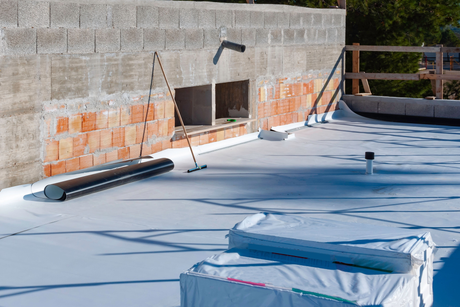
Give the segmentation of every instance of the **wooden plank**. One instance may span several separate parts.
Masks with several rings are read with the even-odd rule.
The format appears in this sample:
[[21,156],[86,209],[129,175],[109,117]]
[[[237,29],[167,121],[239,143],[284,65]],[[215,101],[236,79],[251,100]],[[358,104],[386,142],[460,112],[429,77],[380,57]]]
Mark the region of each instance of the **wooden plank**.
[[[353,73],[359,73],[360,69],[360,52],[358,49],[357,51],[353,51],[352,60],[352,69]],[[359,80],[353,80],[352,83],[352,94],[356,94],[359,93]],[[359,46],[359,43],[353,43],[354,46]]]
[[352,45],[354,46],[347,45],[345,48],[346,51],[365,51],[388,52],[429,52],[431,53],[438,52],[442,49],[439,47],[423,47],[401,46],[376,46],[356,45]]
[[344,9],[346,9],[346,0],[339,0],[339,8]]
[[363,83],[364,92],[367,93],[371,93],[370,87],[367,79],[361,79],[362,85]]
[[373,94],[369,93],[359,93],[355,94],[355,96],[370,96]]
[[441,52],[446,53],[460,53],[460,47],[442,47],[441,50]]
[[442,74],[444,75],[430,74],[420,74],[420,79],[435,80],[460,80],[460,75],[450,75]]
[[[443,53],[441,52],[437,52],[436,55],[436,74],[438,75],[442,75],[443,73]],[[443,99],[443,80],[437,79],[436,82],[436,93],[435,95],[437,99]],[[437,47],[443,47],[443,45],[437,45]]]
[[346,79],[353,79],[351,80],[358,79],[379,80],[420,80],[420,74],[406,74],[386,73],[346,73],[345,76]]

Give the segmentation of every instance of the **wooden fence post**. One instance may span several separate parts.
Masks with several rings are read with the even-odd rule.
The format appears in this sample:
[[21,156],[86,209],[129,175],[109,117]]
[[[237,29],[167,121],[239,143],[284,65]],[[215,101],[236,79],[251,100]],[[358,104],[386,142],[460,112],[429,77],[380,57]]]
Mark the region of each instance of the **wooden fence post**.
[[[359,73],[360,71],[360,51],[358,50],[354,51],[352,51],[352,72],[355,73]],[[354,95],[359,93],[359,79],[353,79],[352,82],[352,94]],[[353,45],[360,45],[360,43],[353,43]]]
[[339,8],[344,9],[346,9],[346,0],[338,0],[339,4]]
[[[441,47],[439,52],[436,53],[436,74],[442,75],[443,73],[443,53],[441,48],[443,47],[442,43],[440,46],[438,43],[437,47]],[[436,80],[436,99],[443,99],[443,80]]]

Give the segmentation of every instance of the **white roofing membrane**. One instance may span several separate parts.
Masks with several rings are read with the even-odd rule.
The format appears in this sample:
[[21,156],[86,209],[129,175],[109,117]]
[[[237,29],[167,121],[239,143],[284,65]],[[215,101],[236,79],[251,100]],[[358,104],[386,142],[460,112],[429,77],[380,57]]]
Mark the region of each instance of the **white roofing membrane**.
[[[459,306],[457,293],[460,288],[460,202],[460,127],[455,127],[392,123],[360,118],[347,113],[334,120],[295,131],[295,138],[278,142],[257,140],[215,151],[220,145],[214,144],[197,157],[199,165],[207,164],[209,168],[188,174],[186,170],[194,166],[191,157],[184,150],[164,152],[153,156],[174,155],[175,169],[167,174],[64,202],[49,201],[33,195],[31,184],[2,190],[0,196],[0,306],[180,306],[179,275],[197,262],[225,250],[228,242],[225,236],[230,228],[247,216],[260,212],[281,213],[376,225],[389,226],[430,232],[438,249],[434,261],[434,306]],[[364,151],[375,151],[374,175],[365,175]],[[247,135],[243,140],[254,139]]]

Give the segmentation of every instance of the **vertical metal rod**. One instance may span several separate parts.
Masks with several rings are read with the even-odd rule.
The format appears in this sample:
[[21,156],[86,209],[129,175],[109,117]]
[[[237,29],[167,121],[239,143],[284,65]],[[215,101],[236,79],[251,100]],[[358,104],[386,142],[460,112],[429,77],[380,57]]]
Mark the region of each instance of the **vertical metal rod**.
[[[436,74],[442,75],[443,73],[443,55],[442,48],[439,49],[441,49],[440,51],[436,53]],[[436,99],[443,99],[443,80],[436,80]],[[437,47],[443,47],[443,45],[442,44],[438,44]]]
[[143,132],[141,144],[140,153],[139,157],[142,157],[143,144],[145,135],[147,119],[148,119],[148,114],[150,105],[151,93],[153,84],[154,70],[155,61],[156,53],[155,53],[153,58],[152,69],[151,80],[149,93],[147,109],[145,117]]
[[191,144],[187,133],[178,107],[171,89],[161,62],[159,54],[155,52],[156,55],[163,75],[168,88],[170,94],[174,103],[175,109],[177,113],[179,119],[188,143],[195,165],[197,165],[197,163]]
[[[352,72],[355,73],[359,73],[360,71],[360,51],[358,50],[354,51],[352,51],[353,55],[352,56],[352,65],[353,63]],[[354,95],[359,93],[359,79],[353,79],[352,82],[352,94]],[[359,46],[361,44],[359,43],[353,43],[353,45],[355,45]]]

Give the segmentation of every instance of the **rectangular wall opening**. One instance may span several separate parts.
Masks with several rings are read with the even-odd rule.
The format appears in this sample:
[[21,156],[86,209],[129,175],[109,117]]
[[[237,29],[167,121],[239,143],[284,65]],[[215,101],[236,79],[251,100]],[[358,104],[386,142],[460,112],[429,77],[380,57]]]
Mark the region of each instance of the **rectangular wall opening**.
[[216,84],[215,89],[215,103],[216,113],[215,111],[216,124],[220,123],[223,120],[230,118],[249,118],[249,80],[242,81],[232,82]]
[[[179,88],[175,90],[175,98],[184,123],[186,126],[207,125],[212,125],[214,120],[213,111],[213,102],[212,85],[206,85],[202,86],[199,86],[183,88]],[[175,118],[175,126],[180,126],[180,122],[176,113]]]

